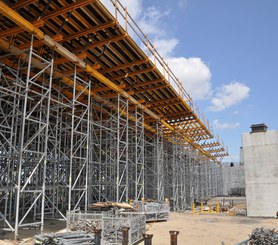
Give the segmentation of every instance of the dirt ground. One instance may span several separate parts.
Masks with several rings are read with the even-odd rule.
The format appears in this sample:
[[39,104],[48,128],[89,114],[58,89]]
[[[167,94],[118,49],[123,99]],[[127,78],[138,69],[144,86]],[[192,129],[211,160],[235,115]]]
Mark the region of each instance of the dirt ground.
[[226,214],[200,214],[178,213],[170,213],[169,220],[166,222],[160,222],[147,225],[147,234],[154,234],[152,241],[153,245],[166,245],[170,244],[170,239],[169,230],[175,230],[180,231],[178,238],[178,245],[198,245],[202,244],[207,245],[221,245],[221,241],[226,245],[233,245],[248,238],[248,236],[254,228],[261,227],[265,227],[278,229],[278,219],[270,218],[254,218],[242,216],[229,216]]
[[[23,229],[20,230],[20,241],[15,243],[14,238],[14,233],[10,232],[6,232],[3,234],[1,227],[0,230],[0,245],[8,245],[12,244],[27,245],[32,245],[33,243],[33,236],[37,234],[41,234],[39,229],[33,229],[29,228]],[[66,232],[66,221],[55,220],[54,222],[50,220],[46,220],[45,223],[45,230],[44,228],[45,233],[47,233]]]
[[[253,218],[241,216],[227,216],[227,214],[201,214],[179,213],[170,213],[169,219],[167,222],[147,223],[147,234],[154,234],[152,245],[166,245],[170,244],[170,239],[169,230],[175,230],[180,231],[178,238],[178,245],[221,245],[221,241],[226,245],[233,245],[248,238],[248,236],[254,228],[261,227],[265,227],[278,229],[278,219],[266,218]],[[26,245],[32,244],[32,239],[33,235],[38,234],[40,230],[29,230],[21,230],[21,242],[18,244]],[[53,223],[46,221],[46,225],[45,232],[56,232],[65,228],[65,222],[57,221]],[[0,245],[15,244],[13,241],[13,233],[7,232],[4,236],[0,229]]]

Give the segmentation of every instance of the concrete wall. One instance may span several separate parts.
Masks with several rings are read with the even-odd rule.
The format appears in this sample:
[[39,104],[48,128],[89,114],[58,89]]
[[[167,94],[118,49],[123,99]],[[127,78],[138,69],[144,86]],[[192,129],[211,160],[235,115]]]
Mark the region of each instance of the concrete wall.
[[244,167],[242,166],[236,166],[232,167],[228,166],[222,166],[221,168],[222,172],[223,188],[223,194],[224,196],[228,196],[229,192],[230,192],[231,188],[245,188],[245,182],[244,171]]
[[245,172],[246,195],[247,209],[247,216],[258,216],[271,217],[275,216],[278,209],[278,131],[265,131],[267,132],[247,133],[242,134],[243,153],[243,157]]

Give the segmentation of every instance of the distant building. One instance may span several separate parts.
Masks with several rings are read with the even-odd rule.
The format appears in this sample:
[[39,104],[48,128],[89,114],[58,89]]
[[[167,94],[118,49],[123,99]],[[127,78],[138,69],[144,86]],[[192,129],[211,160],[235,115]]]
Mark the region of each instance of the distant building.
[[245,173],[246,196],[247,208],[247,216],[256,216],[271,217],[276,216],[276,212],[278,211],[278,131],[271,130],[267,130],[267,126],[264,124],[256,124],[251,126],[251,133],[242,133],[242,151]]

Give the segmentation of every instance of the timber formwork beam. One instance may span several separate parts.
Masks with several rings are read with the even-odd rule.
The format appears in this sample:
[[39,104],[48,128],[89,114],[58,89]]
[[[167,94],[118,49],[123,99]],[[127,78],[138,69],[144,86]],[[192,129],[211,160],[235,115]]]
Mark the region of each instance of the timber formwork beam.
[[[162,125],[174,133],[175,128],[168,123],[157,115],[152,111],[145,106],[140,103],[133,97],[129,93],[125,91],[117,85],[103,75],[94,68],[83,61],[67,49],[47,35],[37,27],[33,24],[28,21],[19,14],[10,8],[2,2],[0,2],[0,12],[9,19],[15,23],[23,29],[35,36],[39,40],[44,42],[48,46],[60,54],[65,58],[72,62],[77,66],[84,70],[84,71],[116,92],[135,105],[141,110],[154,119],[161,122]],[[209,153],[205,151],[195,142],[191,139],[186,137],[185,135],[181,135],[183,139],[197,149],[204,155],[210,158],[214,158]],[[73,4],[62,9],[61,11],[66,12],[74,8],[75,5],[86,4],[92,3],[92,1],[82,1],[79,3]],[[58,16],[61,12],[57,11],[46,16],[49,20],[49,16]],[[187,107],[189,106],[185,103]],[[189,108],[190,112],[192,110]],[[127,36],[128,34],[124,35]]]
[[[28,60],[28,55],[25,53],[21,52],[15,47],[9,45],[9,43],[2,39],[0,39],[0,47],[5,50],[15,55],[19,55],[21,59],[27,62]],[[117,106],[113,104],[109,101],[99,96],[92,91],[91,90],[90,94],[94,99],[102,104],[115,111],[119,110],[118,109]],[[64,75],[58,72],[56,70],[53,74],[55,78],[61,78],[61,82],[68,85],[72,86],[74,82],[69,78],[62,76]],[[149,131],[156,134],[156,130],[149,125],[144,123],[144,127]],[[63,91],[62,91],[68,98],[72,98],[72,94],[65,90]],[[80,85],[75,88],[79,91],[83,91],[84,87]],[[40,68],[40,65],[38,61],[34,60],[33,61],[35,67],[37,63],[38,64],[38,68]],[[129,116],[130,121],[136,121],[136,117]],[[89,90],[85,90],[84,93],[89,94]],[[126,114],[122,112],[120,112],[124,115]],[[46,72],[51,72],[47,70]]]

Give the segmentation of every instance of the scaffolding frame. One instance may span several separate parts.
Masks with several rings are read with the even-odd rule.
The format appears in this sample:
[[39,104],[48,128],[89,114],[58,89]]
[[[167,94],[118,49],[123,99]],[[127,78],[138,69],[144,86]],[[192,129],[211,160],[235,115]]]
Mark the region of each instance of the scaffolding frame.
[[[36,68],[38,56],[30,50],[29,55],[34,57],[27,66],[27,70],[19,65],[17,70],[2,64],[0,76],[1,80],[1,95],[5,100],[1,99],[1,145],[1,189],[5,194],[0,200],[1,216],[4,221],[4,227],[8,227],[18,237],[22,221],[26,218],[35,220],[22,225],[27,226],[39,225],[43,231],[43,219],[48,218],[55,219],[59,217],[65,218],[65,210],[75,210],[79,208],[86,211],[90,203],[100,201],[127,201],[132,198],[137,201],[143,198],[150,198],[161,202],[168,197],[173,211],[183,211],[190,207],[191,202],[204,200],[221,193],[220,167],[189,145],[176,135],[166,141],[160,124],[155,122],[156,134],[147,134],[144,129],[144,113],[135,107],[132,115],[135,120],[129,122],[128,116],[128,102],[118,96],[119,109],[115,110],[103,105],[92,99],[84,90],[91,91],[91,80],[84,81],[78,77],[75,71],[72,75],[73,87],[62,83],[57,78],[51,90],[53,60],[47,63],[47,68],[41,70],[37,73],[31,72],[32,63],[36,61]],[[41,157],[30,172],[30,166],[25,164],[18,170],[20,155],[20,148],[24,157],[24,150],[37,155]],[[21,172],[20,184],[21,191],[25,195],[16,200],[17,186],[12,183],[19,177],[13,174],[14,171]],[[33,87],[29,88],[23,77],[33,85],[37,86],[44,92],[40,93]],[[30,186],[29,191],[37,193],[36,197],[30,200],[28,192],[23,191]],[[71,96],[66,96],[61,91],[70,88],[72,92]],[[47,81],[38,78],[45,72]],[[25,143],[25,148],[16,143],[21,140]],[[18,210],[18,218],[13,216],[13,210]],[[82,85],[84,89],[77,92],[76,87]],[[37,120],[28,116],[35,112]],[[19,107],[24,105],[26,109],[20,112]],[[38,174],[34,182],[30,181],[35,176],[36,170]],[[34,147],[27,149],[31,142],[34,142]],[[32,78],[36,78],[37,83],[33,82]],[[32,182],[37,185],[31,187]],[[41,198],[44,192],[45,199]],[[26,177],[27,172],[32,173]],[[38,135],[40,140],[35,140]],[[21,184],[23,178],[25,184]],[[42,164],[41,158],[45,159]],[[29,73],[33,75],[28,78]]]
[[[20,228],[27,226],[38,226],[43,233],[45,219],[65,218],[66,211],[73,211],[80,209],[87,211],[91,203],[101,201],[109,201],[126,202],[130,200],[151,199],[162,203],[166,198],[170,201],[172,210],[183,211],[190,207],[192,202],[204,200],[221,193],[221,178],[220,167],[214,163],[217,155],[210,155],[204,148],[209,147],[209,151],[219,152],[212,147],[220,145],[205,142],[211,135],[209,124],[199,115],[189,96],[163,60],[148,41],[155,62],[162,64],[165,77],[159,82],[168,83],[160,86],[147,87],[146,92],[158,90],[153,94],[147,96],[138,89],[134,91],[122,90],[130,84],[122,84],[122,79],[130,79],[128,74],[114,76],[115,80],[121,80],[120,84],[113,83],[94,69],[110,43],[103,50],[97,61],[91,66],[83,61],[47,35],[43,35],[37,27],[27,24],[33,28],[31,39],[25,45],[29,51],[8,44],[5,39],[0,39],[1,55],[0,60],[0,215],[4,229],[15,232],[15,238],[18,238]],[[168,114],[160,116],[156,115],[162,110],[155,107],[166,107],[164,100],[165,94],[174,97],[166,99],[175,101],[168,109],[173,112],[175,105],[186,112],[183,116]],[[143,84],[153,84],[153,76],[159,79],[161,75],[157,70],[153,73],[143,76]],[[177,83],[181,97],[170,87],[171,81]],[[65,71],[64,67],[52,66],[66,62],[69,69]],[[117,71],[134,68],[122,64]],[[145,106],[147,97],[157,100]],[[135,78],[129,90],[138,85]],[[50,47],[46,52],[42,52],[45,43]],[[22,34],[25,39],[31,36],[27,34]],[[145,64],[153,65],[149,59]],[[165,89],[160,95],[158,89]],[[95,7],[102,8],[98,2]],[[119,50],[113,50],[120,56]],[[4,3],[0,3],[1,11]],[[133,73],[141,73],[139,69]],[[152,80],[145,79],[148,75]],[[56,56],[57,52],[63,56]],[[73,4],[86,4],[82,2]]]

